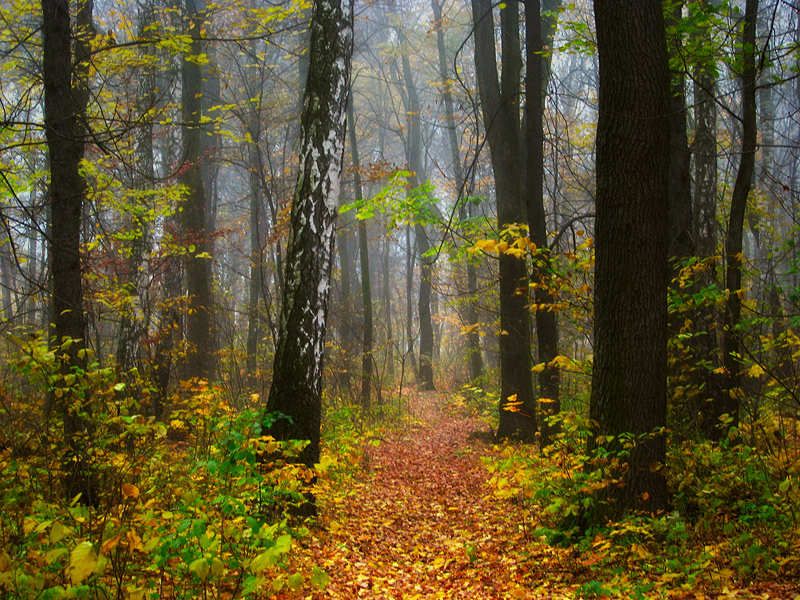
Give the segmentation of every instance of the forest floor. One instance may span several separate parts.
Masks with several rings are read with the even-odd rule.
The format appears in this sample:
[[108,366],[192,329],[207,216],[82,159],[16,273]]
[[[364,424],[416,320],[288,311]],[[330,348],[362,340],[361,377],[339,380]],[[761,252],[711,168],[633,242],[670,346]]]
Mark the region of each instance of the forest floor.
[[[589,598],[616,597],[594,592],[584,584],[593,580],[591,556],[582,556],[572,548],[553,548],[533,536],[529,513],[516,502],[496,499],[487,483],[490,476],[480,459],[492,451],[482,442],[468,439],[470,433],[488,428],[481,420],[460,414],[438,393],[416,393],[409,398],[411,417],[403,426],[383,435],[378,445],[367,445],[362,474],[320,500],[321,514],[309,536],[300,540],[293,553],[299,565],[323,567],[331,579],[324,591],[308,590],[279,593],[274,599],[365,599],[396,600],[469,598],[477,600]],[[795,586],[764,585],[744,590],[730,590],[709,594],[701,590],[670,590],[668,586],[641,597],[701,598],[799,598]]]

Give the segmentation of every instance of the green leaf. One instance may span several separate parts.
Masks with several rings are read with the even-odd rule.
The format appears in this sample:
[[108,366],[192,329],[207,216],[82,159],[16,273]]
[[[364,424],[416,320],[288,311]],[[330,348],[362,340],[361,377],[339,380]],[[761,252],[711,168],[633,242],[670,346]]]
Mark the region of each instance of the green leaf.
[[296,591],[302,586],[303,582],[303,576],[299,573],[295,573],[288,578],[287,583],[288,586],[291,590]]
[[312,569],[312,574],[310,579],[311,585],[320,590],[324,590],[330,583],[331,580],[329,575],[325,571],[315,565]]
[[211,566],[206,558],[200,558],[193,561],[189,564],[189,570],[195,573],[201,580],[205,580],[211,572]]

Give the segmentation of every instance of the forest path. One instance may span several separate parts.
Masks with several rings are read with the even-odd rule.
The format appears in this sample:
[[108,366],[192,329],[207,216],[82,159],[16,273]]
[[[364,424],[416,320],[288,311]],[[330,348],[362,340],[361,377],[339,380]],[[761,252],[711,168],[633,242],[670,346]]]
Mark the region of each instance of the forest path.
[[337,502],[324,501],[320,524],[327,530],[302,544],[301,553],[329,574],[331,582],[323,592],[314,592],[312,598],[353,599],[359,598],[397,600],[466,598],[480,600],[532,598],[522,584],[523,568],[513,550],[522,548],[522,511],[509,503],[493,499],[486,485],[488,474],[480,462],[480,449],[468,440],[469,433],[486,427],[482,422],[461,416],[446,406],[446,398],[433,392],[411,395],[412,426],[386,436],[377,447],[369,447],[368,468],[362,480],[355,482],[349,494]]

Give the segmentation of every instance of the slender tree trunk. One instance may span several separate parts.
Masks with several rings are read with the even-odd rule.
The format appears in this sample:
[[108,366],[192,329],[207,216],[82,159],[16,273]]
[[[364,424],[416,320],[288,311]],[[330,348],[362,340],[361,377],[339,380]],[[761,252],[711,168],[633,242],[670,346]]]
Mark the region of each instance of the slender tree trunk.
[[[141,297],[143,271],[149,239],[149,224],[142,214],[148,208],[145,206],[138,210],[134,209],[130,217],[130,226],[135,235],[131,241],[130,254],[127,263],[126,280],[123,285],[127,296],[127,304],[121,316],[119,339],[117,353],[117,361],[122,372],[131,375],[128,382],[129,386],[135,386],[138,378],[133,375],[143,376],[141,346],[145,331],[144,313]],[[146,119],[135,132],[135,171],[133,185],[138,190],[145,191],[152,187],[155,180],[153,146],[153,126],[150,120]],[[137,85],[137,112],[145,116],[156,104],[156,82],[154,66],[148,61],[154,56],[151,46],[143,46],[143,53],[148,62],[141,72]],[[155,20],[155,8],[152,2],[148,2],[140,8],[139,36],[146,39]]]
[[[258,345],[261,334],[260,299],[265,284],[264,251],[265,234],[263,230],[263,202],[260,183],[257,173],[258,168],[255,163],[258,158],[256,153],[252,148],[248,150],[250,165],[250,266],[248,285],[248,326],[246,346],[246,365],[248,384],[252,389],[257,386],[259,380],[257,370]],[[254,130],[260,129],[253,121],[258,121],[258,114],[251,115],[251,136]],[[258,137],[253,137],[252,144],[258,144]]]
[[532,266],[532,277],[538,352],[538,360],[546,365],[539,375],[540,398],[539,410],[542,417],[541,442],[543,447],[551,444],[559,429],[548,424],[546,418],[561,411],[559,394],[560,372],[554,360],[558,354],[557,314],[554,309],[554,299],[550,289],[551,255],[547,235],[544,190],[544,102],[547,82],[544,78],[544,49],[542,33],[542,18],[539,0],[526,0],[526,46],[527,54],[526,125],[527,162],[526,169],[526,201],[530,239],[538,247]]
[[[353,39],[353,0],[319,0],[314,3],[311,25],[308,78],[301,117],[300,168],[292,208],[278,340],[273,365],[273,376],[266,411],[282,415],[266,432],[280,440],[296,439],[309,440],[309,444],[297,458],[310,467],[319,462],[324,338],[326,331],[335,221],[338,210],[341,170],[346,130],[346,111],[350,88],[350,69]],[[304,509],[314,513],[313,496]]]
[[668,493],[663,468],[665,460],[667,337],[669,121],[669,80],[662,3],[658,0],[594,0],[599,60],[599,117],[597,135],[597,185],[594,344],[595,349],[589,417],[596,426],[588,446],[591,453],[602,442],[612,452],[623,452],[621,436],[632,435],[633,446],[620,458],[627,466],[616,473],[625,485],[606,488],[606,496],[616,502],[611,511],[617,514],[628,510],[661,511],[668,507]]
[[200,36],[204,21],[193,0],[185,0],[185,5],[188,35],[192,38],[190,54],[184,57],[182,64],[183,165],[180,180],[187,190],[181,214],[184,243],[189,251],[185,261],[186,281],[189,299],[187,316],[186,339],[189,345],[186,367],[186,377],[208,379],[212,377],[214,368],[213,361],[211,272],[209,254],[210,246],[206,218],[206,198],[200,166],[203,128],[202,123],[202,101],[203,81],[201,67],[196,57],[200,55],[202,48]]
[[[449,148],[457,195],[457,201],[461,202],[460,220],[464,221],[466,217],[465,185],[455,111],[445,45],[441,6],[439,0],[430,0],[435,20],[437,46],[441,84],[441,95],[445,110],[444,118],[448,136]],[[477,293],[477,268],[471,261],[466,264],[467,276],[467,295],[470,299],[467,311],[467,350],[470,372],[470,381],[475,382],[482,378],[484,368],[479,331],[480,324],[475,300]]]
[[[418,220],[414,226],[417,253],[420,266],[420,278],[417,308],[420,332],[419,349],[418,378],[424,390],[434,390],[433,373],[433,358],[434,338],[431,311],[432,274],[433,260],[425,255],[430,246],[426,225]],[[408,123],[407,155],[409,167],[412,173],[411,184],[416,193],[420,193],[420,187],[425,181],[422,162],[421,108],[407,53],[404,53],[401,57]]]
[[[357,226],[361,275],[361,292],[363,307],[363,330],[362,353],[361,386],[361,406],[367,412],[371,406],[371,393],[373,354],[373,315],[368,240],[366,224],[366,220],[359,220]],[[363,200],[360,157],[358,150],[356,128],[356,121],[353,108],[353,102],[351,97],[348,108],[349,135],[353,170],[355,199],[358,204]]]
[[[739,424],[739,408],[742,391],[742,349],[740,334],[737,330],[741,320],[742,268],[742,247],[744,218],[755,167],[755,156],[757,145],[756,85],[757,76],[755,63],[756,45],[756,22],[758,11],[758,0],[746,0],[742,37],[742,131],[742,155],[731,198],[731,207],[725,243],[726,271],[726,298],[723,334],[723,362],[726,378],[725,388],[715,403],[716,428],[712,434],[712,439],[720,439]],[[728,415],[727,422],[721,422],[723,415]]]
[[[715,102],[716,86],[710,65],[701,64],[694,67],[693,79],[695,132],[693,142],[695,195],[693,205],[693,235],[696,257],[707,261],[707,266],[699,274],[697,284],[702,290],[716,284],[716,270],[713,263],[708,264],[718,254],[717,243],[717,139],[716,106]],[[701,305],[694,311],[693,318],[697,338],[693,344],[693,362],[700,365],[700,369],[693,369],[694,387],[698,390],[694,410],[699,416],[698,428],[707,439],[713,437],[718,421],[716,403],[719,397],[720,379],[713,371],[719,364],[719,345],[717,339],[717,316],[713,307]]]
[[[495,55],[494,23],[491,0],[472,0],[475,43],[475,63],[478,87],[495,180],[498,226],[501,231],[513,224],[526,223],[526,215],[521,186],[519,103],[521,59],[519,28],[518,2],[511,0],[501,11],[501,47],[503,63],[502,75],[499,82]],[[525,260],[502,252],[499,257],[500,301],[500,363],[501,379],[500,416],[497,434],[499,438],[517,438],[531,442],[536,434],[535,405],[531,375],[531,366],[528,282]]]

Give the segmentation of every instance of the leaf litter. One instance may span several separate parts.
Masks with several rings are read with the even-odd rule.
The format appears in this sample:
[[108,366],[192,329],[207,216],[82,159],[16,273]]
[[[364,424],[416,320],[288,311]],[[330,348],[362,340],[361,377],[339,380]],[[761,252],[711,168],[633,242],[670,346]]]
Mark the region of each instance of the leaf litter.
[[[552,547],[531,533],[536,524],[530,522],[531,515],[517,501],[497,498],[488,484],[489,475],[480,458],[496,451],[469,439],[471,433],[485,428],[484,422],[453,409],[441,393],[412,393],[409,404],[413,416],[403,428],[385,434],[378,445],[366,445],[363,471],[343,489],[330,489],[320,497],[320,516],[310,536],[296,540],[291,559],[299,569],[323,574],[325,585],[292,591],[286,588],[271,597],[275,600],[371,599],[378,600],[457,599],[494,600],[549,600],[620,597],[594,579],[603,575],[594,571],[595,558],[572,548]],[[765,582],[746,589],[723,589],[718,592],[660,584],[646,594],[632,597],[710,600],[733,598],[800,598],[794,586],[781,582]]]

